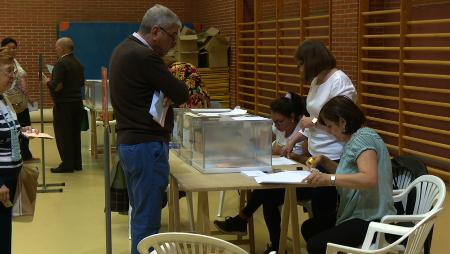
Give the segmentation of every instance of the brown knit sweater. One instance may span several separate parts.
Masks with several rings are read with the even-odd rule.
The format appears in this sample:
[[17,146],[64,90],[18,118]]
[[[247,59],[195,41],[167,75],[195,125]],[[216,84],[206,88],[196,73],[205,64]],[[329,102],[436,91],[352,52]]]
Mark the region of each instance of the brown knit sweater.
[[115,48],[110,61],[109,78],[111,101],[117,122],[118,144],[136,144],[154,141],[161,141],[168,142],[173,128],[173,112],[170,107],[166,117],[165,127],[161,127],[158,123],[153,120],[149,112],[153,94],[156,91],[161,91],[176,104],[180,104],[185,103],[188,99],[189,93],[184,83],[178,80],[171,75],[160,57],[156,55],[153,51],[133,36],[130,36]]

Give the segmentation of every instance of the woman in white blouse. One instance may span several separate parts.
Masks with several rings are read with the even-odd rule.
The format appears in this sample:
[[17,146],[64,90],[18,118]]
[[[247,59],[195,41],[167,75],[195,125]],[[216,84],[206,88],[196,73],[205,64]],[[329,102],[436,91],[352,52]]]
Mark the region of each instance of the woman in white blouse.
[[[343,149],[343,144],[332,135],[326,131],[326,128],[318,123],[317,120],[322,106],[332,98],[341,95],[346,96],[355,101],[357,95],[356,90],[349,77],[342,71],[336,68],[336,62],[335,58],[327,48],[320,41],[312,40],[305,40],[297,49],[294,56],[297,61],[304,78],[304,83],[310,83],[310,88],[307,98],[307,110],[310,115],[309,117],[303,117],[300,121],[301,128],[302,130],[292,137],[287,144],[283,153],[288,155],[296,143],[308,137],[308,149],[311,156],[324,155],[335,162],[339,162]],[[313,190],[311,201],[314,218],[319,220],[326,221],[331,225],[335,225],[336,215],[336,211],[337,195],[335,187],[321,187]],[[310,224],[307,220],[302,226],[302,233],[304,237],[308,237],[312,229],[308,228]],[[316,168],[322,172],[327,173],[325,168],[319,166]]]

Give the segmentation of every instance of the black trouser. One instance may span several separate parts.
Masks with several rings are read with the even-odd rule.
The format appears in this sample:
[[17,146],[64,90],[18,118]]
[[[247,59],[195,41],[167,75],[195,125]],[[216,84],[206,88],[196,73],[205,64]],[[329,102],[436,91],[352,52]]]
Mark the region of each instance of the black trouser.
[[326,254],[327,242],[350,246],[357,247],[363,243],[370,221],[366,221],[361,219],[351,219],[335,226],[335,218],[331,217],[319,218],[314,217],[304,222],[302,226],[302,234],[307,242],[308,254]]
[[[242,211],[246,216],[251,217],[261,204],[263,207],[263,212],[266,225],[268,229],[271,243],[274,248],[278,248],[279,247],[281,216],[279,208],[284,202],[285,189],[268,189],[264,190],[257,190],[253,191],[246,205]],[[313,216],[318,218],[327,217],[335,217],[337,197],[336,189],[333,187],[321,187],[317,188],[297,188],[297,200],[307,200],[311,199],[311,203]]]
[[[1,235],[0,253],[5,254],[11,254],[11,247],[12,225],[12,207],[6,209],[2,203],[0,204],[0,237]],[[18,177],[20,171],[20,167],[16,169],[12,170],[13,173],[6,174],[0,173],[0,177],[3,181],[5,186],[9,188],[9,195],[12,203],[15,195],[15,194]],[[9,168],[8,171],[12,171]]]
[[[28,160],[32,158],[32,155],[29,149],[29,140],[21,135],[20,138],[20,144],[21,154],[23,161]],[[31,125],[30,114],[28,108],[25,109],[25,110],[19,113],[17,113],[17,118],[20,125],[22,127],[30,126]]]
[[57,146],[60,157],[62,161],[60,165],[61,169],[66,170],[82,170],[81,145],[81,130],[80,132],[82,109],[83,106],[81,101],[76,102],[59,103],[54,105],[53,110],[53,124]]

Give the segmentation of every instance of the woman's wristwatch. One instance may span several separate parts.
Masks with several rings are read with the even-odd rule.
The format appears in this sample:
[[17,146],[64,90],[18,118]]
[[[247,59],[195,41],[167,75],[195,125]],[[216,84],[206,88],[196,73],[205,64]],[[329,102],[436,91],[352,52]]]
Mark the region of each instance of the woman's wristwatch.
[[332,186],[336,186],[336,175],[332,175],[330,176],[331,184]]
[[310,121],[314,124],[312,125],[316,125],[317,121],[318,123],[318,118],[315,117]]

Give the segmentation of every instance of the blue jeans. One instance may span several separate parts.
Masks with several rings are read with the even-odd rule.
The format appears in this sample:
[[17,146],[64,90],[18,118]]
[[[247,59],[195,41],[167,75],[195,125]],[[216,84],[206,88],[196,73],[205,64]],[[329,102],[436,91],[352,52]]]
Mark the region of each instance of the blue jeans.
[[131,222],[131,235],[132,241],[131,250],[131,254],[138,254],[137,245],[142,239],[150,235],[158,233],[161,225],[161,205],[163,197],[168,184],[169,167],[168,158],[168,144],[158,141],[132,145],[122,144],[118,144],[118,152],[124,171],[126,180],[130,203],[132,207]]

